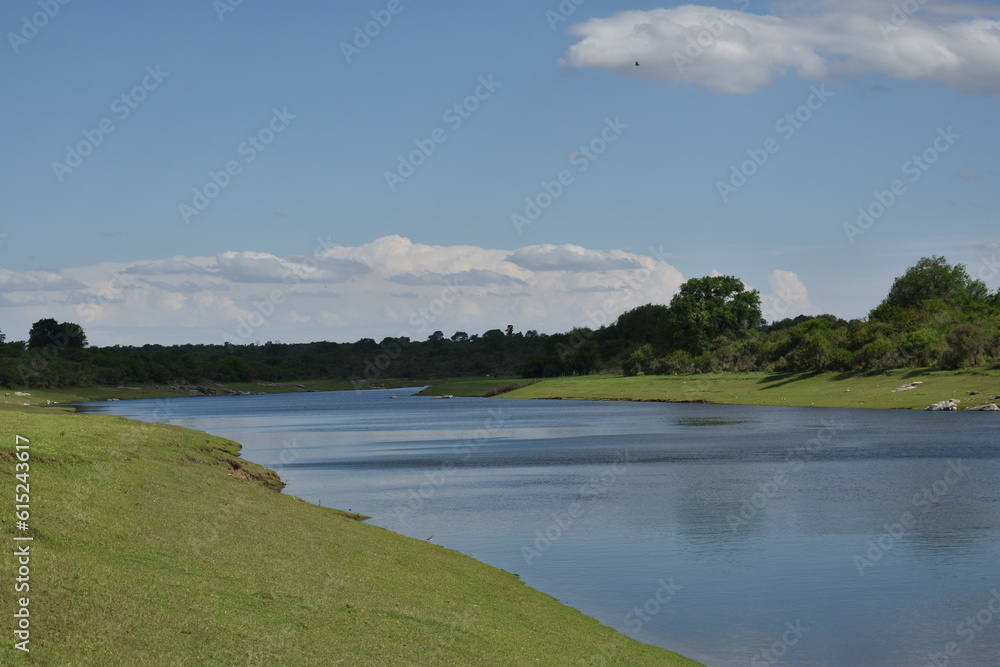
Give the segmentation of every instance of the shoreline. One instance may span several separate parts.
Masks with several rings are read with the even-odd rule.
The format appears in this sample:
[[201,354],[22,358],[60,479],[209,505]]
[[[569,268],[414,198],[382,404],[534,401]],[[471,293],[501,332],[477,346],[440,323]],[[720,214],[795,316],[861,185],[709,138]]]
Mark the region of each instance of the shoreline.
[[960,412],[969,407],[1000,403],[1000,368],[948,371],[930,368],[914,369],[907,368],[873,372],[827,373],[715,373],[705,374],[629,376],[602,374],[541,379],[497,378],[459,378],[451,380],[386,380],[360,389],[348,381],[305,381],[282,383],[219,383],[208,385],[121,387],[88,387],[12,390],[0,398],[0,408],[57,405],[71,402],[192,397],[206,397],[205,388],[218,392],[216,396],[331,391],[361,391],[423,386],[422,396],[488,397],[563,400],[639,401],[647,402],[883,409],[924,409],[940,401],[956,400]]
[[[11,516],[2,520],[7,536],[31,535],[30,618],[29,651],[48,664],[88,661],[123,664],[139,659],[176,663],[309,663],[320,659],[331,664],[479,664],[490,655],[504,655],[519,663],[582,663],[691,666],[701,664],[663,648],[642,643],[527,585],[519,577],[452,550],[361,521],[358,515],[316,505],[280,491],[283,484],[275,471],[243,459],[239,443],[196,430],[111,416],[77,413],[68,407],[6,406],[0,409],[0,429],[9,435],[11,445],[0,450],[0,480],[12,493],[15,483],[14,433],[29,454],[32,495],[28,534],[16,529]],[[12,662],[20,651],[9,641],[0,646],[0,662]]]
[[[951,399],[957,400],[960,412],[970,407],[1000,402],[1000,369],[982,369],[959,371],[944,371],[933,369],[898,369],[876,373],[784,373],[730,373],[660,376],[592,375],[549,379],[503,394],[502,398],[579,400],[634,401],[728,405],[756,405],[765,406],[924,410],[930,405]],[[900,389],[905,385],[914,385],[908,389]]]

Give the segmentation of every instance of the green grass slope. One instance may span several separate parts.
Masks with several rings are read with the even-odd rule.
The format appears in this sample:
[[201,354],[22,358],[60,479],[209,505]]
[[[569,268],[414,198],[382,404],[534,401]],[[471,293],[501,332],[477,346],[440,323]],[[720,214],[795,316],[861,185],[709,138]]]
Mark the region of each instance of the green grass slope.
[[[929,369],[904,369],[877,373],[826,373],[816,374],[728,373],[662,376],[644,376],[596,375],[549,379],[502,395],[511,398],[549,398],[607,400],[644,400],[678,402],[701,402],[727,404],[922,409],[933,403],[952,398],[961,399],[961,407],[1000,402],[992,397],[1000,395],[1000,370],[944,371]],[[892,392],[896,387],[916,381],[923,382],[915,390]]]
[[[31,654],[15,650],[10,632],[0,648],[0,664],[259,665],[465,665],[469,664],[672,665],[698,664],[664,650],[641,644],[528,587],[516,577],[439,546],[368,525],[340,511],[319,507],[277,492],[281,482],[273,472],[238,458],[238,444],[196,431],[52,409],[0,409],[0,482],[10,505],[0,515],[8,546],[14,543],[13,505],[16,434],[30,439],[31,571],[30,596]],[[4,558],[2,607],[12,625],[14,558]]]

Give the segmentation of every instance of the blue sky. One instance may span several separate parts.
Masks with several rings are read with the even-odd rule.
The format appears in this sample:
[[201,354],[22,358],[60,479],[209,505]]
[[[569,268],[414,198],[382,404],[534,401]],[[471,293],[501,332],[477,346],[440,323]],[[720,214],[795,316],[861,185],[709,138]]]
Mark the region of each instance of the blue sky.
[[[6,194],[0,231],[0,330],[16,341],[42,316],[79,322],[93,344],[338,340],[502,328],[551,332],[599,324],[642,302],[667,302],[682,280],[717,273],[736,275],[762,293],[771,319],[808,312],[860,317],[885,295],[893,279],[923,256],[942,254],[998,288],[1000,5],[945,2],[724,2],[700,5],[650,2],[350,2],[71,2],[18,0],[1,7],[5,152],[0,168]],[[875,215],[859,224],[859,207]]]

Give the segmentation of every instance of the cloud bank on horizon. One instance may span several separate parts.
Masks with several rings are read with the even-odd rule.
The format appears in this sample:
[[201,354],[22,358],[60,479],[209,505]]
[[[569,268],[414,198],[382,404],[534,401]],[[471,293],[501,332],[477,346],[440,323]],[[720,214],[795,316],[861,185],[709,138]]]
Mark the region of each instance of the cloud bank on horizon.
[[[575,68],[596,67],[653,80],[699,85],[709,90],[733,94],[750,94],[770,84],[775,78],[790,73],[811,81],[822,82],[874,72],[898,80],[921,80],[941,83],[969,93],[1000,94],[1000,8],[966,3],[949,3],[920,0],[893,3],[859,0],[781,3],[782,14],[763,15],[700,5],[689,5],[644,11],[624,11],[607,18],[594,18],[571,27],[570,32],[581,39],[570,47],[562,63]],[[734,6],[749,9],[750,0],[734,0]]]
[[[668,303],[685,278],[654,248],[649,256],[620,250],[601,251],[569,244],[528,246],[512,251],[467,245],[439,246],[415,243],[401,236],[388,236],[354,247],[334,245],[320,238],[310,256],[280,257],[265,252],[229,251],[208,257],[181,257],[70,268],[57,272],[0,270],[0,285],[11,316],[3,330],[9,340],[22,340],[32,322],[49,317],[81,324],[93,345],[138,344],[305,342],[320,340],[347,342],[369,337],[405,336],[421,341],[435,331],[479,333],[513,324],[517,331],[562,332],[578,326],[596,328],[614,321],[622,312],[647,303]],[[771,292],[763,296],[766,316],[785,317],[811,307],[805,287],[793,272],[778,270],[771,274]]]

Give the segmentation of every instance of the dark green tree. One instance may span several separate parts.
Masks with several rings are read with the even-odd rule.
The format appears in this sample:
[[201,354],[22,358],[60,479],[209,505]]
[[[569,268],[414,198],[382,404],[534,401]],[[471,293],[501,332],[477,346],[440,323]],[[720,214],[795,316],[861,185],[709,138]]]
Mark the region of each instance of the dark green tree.
[[482,334],[482,339],[491,343],[497,345],[501,344],[504,338],[504,333],[499,329],[492,329],[487,331]]
[[974,303],[985,301],[989,295],[987,286],[983,281],[972,279],[963,264],[950,265],[944,257],[934,256],[920,259],[917,264],[906,271],[903,276],[896,278],[887,296],[879,308],[915,308],[925,301],[937,299],[950,306],[965,307]]
[[86,335],[81,327],[74,323],[68,322],[58,323],[54,318],[47,318],[35,322],[30,329],[27,345],[28,349],[43,349],[49,346],[60,348],[83,349],[87,344]]
[[84,330],[77,324],[70,322],[64,322],[60,324],[65,337],[59,340],[66,340],[66,347],[74,349],[82,349],[86,347],[88,343]]
[[621,315],[612,326],[608,328],[607,337],[613,340],[620,339],[630,344],[629,348],[650,344],[655,351],[665,351],[669,340],[670,310],[667,306],[658,304],[646,304],[627,311]]
[[27,344],[28,349],[42,349],[48,345],[51,345],[59,330],[58,322],[52,318],[45,318],[35,322],[30,329]]
[[951,329],[945,336],[947,348],[942,356],[942,365],[946,368],[956,369],[968,366],[976,366],[986,362],[991,355],[990,344],[991,342],[989,332],[982,327],[971,323],[962,323]]
[[710,276],[702,278],[693,278],[684,283],[671,301],[669,308],[669,335],[672,349],[683,350],[697,356],[709,350],[718,338],[733,339],[745,335],[764,324],[760,304],[760,296],[758,290],[747,290],[741,280],[732,276]]

